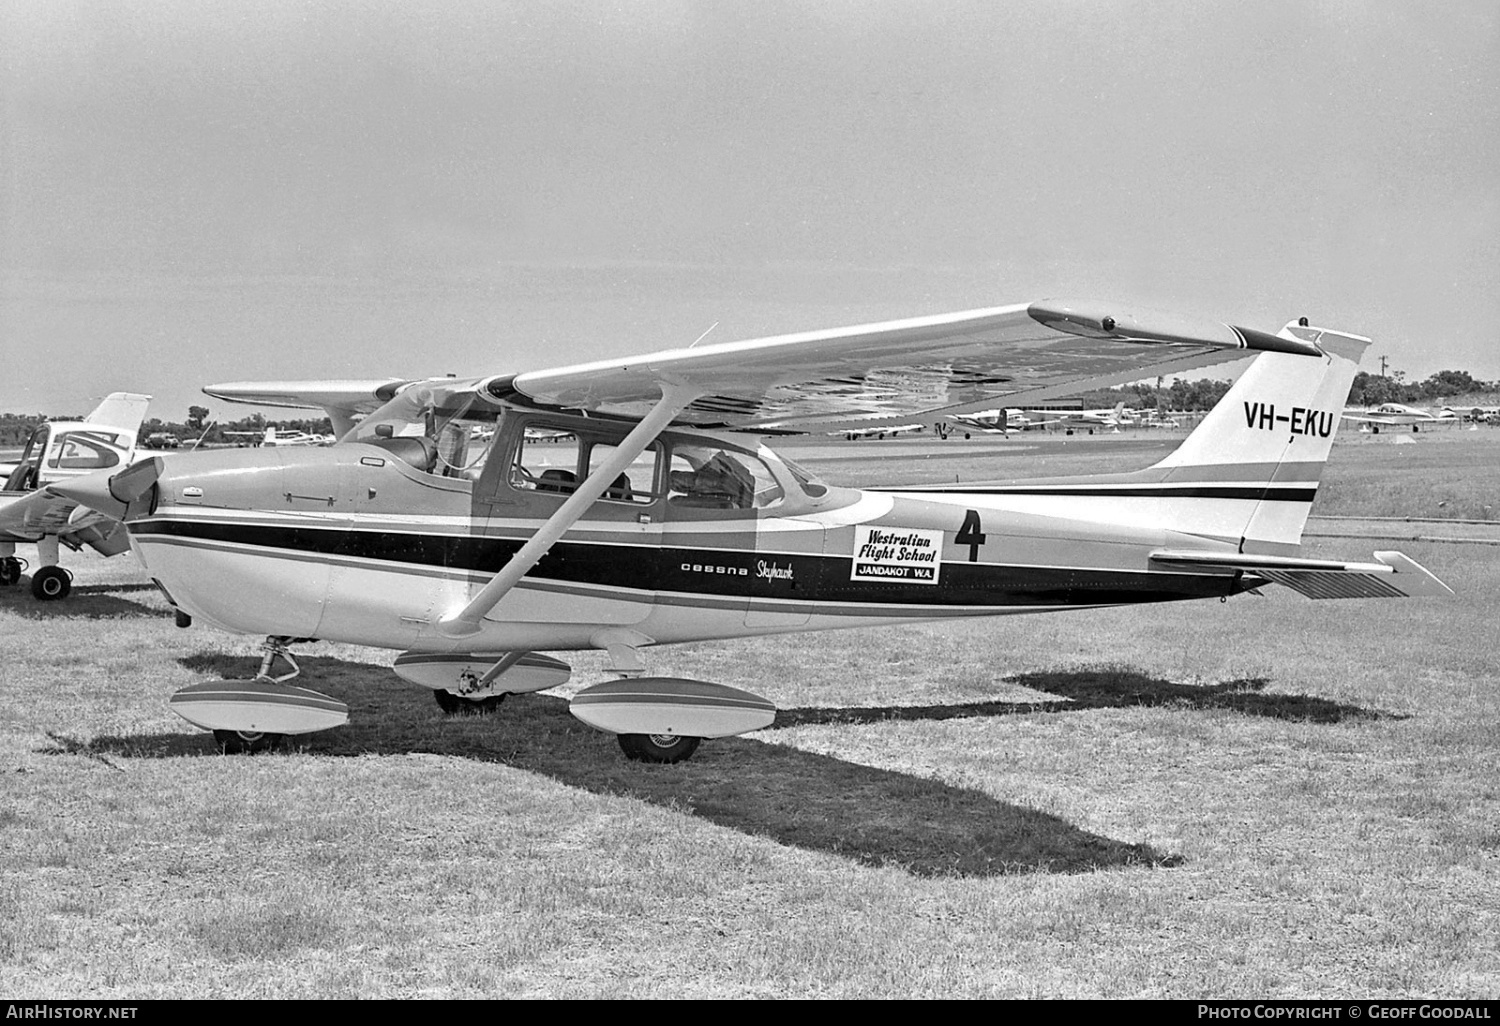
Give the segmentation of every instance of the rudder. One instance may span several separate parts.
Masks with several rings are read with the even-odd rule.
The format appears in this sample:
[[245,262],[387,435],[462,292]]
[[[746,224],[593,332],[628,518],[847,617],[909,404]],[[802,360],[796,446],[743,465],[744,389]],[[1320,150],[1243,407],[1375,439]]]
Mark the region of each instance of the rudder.
[[[1287,554],[1300,548],[1301,535],[1323,467],[1326,463],[1361,355],[1370,343],[1369,338],[1292,323],[1282,330],[1282,337],[1315,344],[1325,353],[1321,358],[1274,352],[1261,353],[1178,449],[1152,468],[1174,485],[1200,484],[1235,496],[1241,552]],[[1226,507],[1204,521],[1213,523],[1212,534],[1224,537]]]

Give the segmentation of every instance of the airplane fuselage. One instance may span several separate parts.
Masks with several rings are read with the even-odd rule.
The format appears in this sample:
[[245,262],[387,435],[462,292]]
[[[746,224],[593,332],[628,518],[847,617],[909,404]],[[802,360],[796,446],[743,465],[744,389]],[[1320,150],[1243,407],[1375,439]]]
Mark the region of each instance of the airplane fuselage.
[[[1150,567],[1151,552],[1195,542],[1155,524],[1148,502],[1124,518],[1112,487],[1062,489],[1019,485],[987,491],[868,490],[832,488],[794,473],[772,453],[741,441],[674,431],[654,446],[655,469],[639,471],[629,498],[605,496],[592,507],[484,619],[478,636],[449,637],[438,621],[468,601],[556,509],[564,497],[520,476],[504,440],[520,437],[515,426],[501,432],[500,453],[476,473],[434,472],[403,438],[386,445],[344,442],[330,449],[227,450],[177,457],[158,483],[154,510],[130,523],[132,544],[176,605],[192,615],[236,632],[305,637],[416,651],[566,650],[601,646],[610,632],[625,629],[656,643],[1230,595],[1258,583],[1241,575]],[[758,462],[766,477],[757,505],[698,504],[673,491],[678,453],[713,449]],[[564,464],[603,439],[600,424],[548,423],[537,426],[571,429],[577,440],[529,450]]]

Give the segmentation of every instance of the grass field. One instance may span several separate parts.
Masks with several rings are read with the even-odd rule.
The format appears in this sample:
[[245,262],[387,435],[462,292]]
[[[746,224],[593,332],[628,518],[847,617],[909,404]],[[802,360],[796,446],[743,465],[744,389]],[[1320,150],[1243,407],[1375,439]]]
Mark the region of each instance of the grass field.
[[[7,997],[1272,997],[1500,997],[1500,699],[1497,695],[1500,546],[1403,544],[1459,593],[1455,600],[1311,602],[1281,590],[1235,600],[808,635],[653,650],[652,672],[716,680],[764,693],[781,707],[777,728],[705,745],[688,764],[642,767],[566,713],[566,694],[601,677],[602,656],[575,654],[575,685],[510,700],[496,717],[451,718],[388,670],[393,653],[324,644],[307,647],[303,682],[349,703],[352,723],[279,754],[228,758],[166,709],[166,696],[195,679],[255,672],[255,640],[178,628],[133,561],[68,558],[79,579],[69,602],[39,607],[22,588],[0,595],[0,631],[9,642],[0,693],[0,995]],[[1500,436],[1383,444],[1357,438],[1337,446],[1315,513],[1478,517],[1500,491]],[[972,480],[1144,466],[1166,441],[1126,441],[914,455],[901,448],[789,446],[829,480]],[[1369,542],[1323,538],[1316,555],[1368,558]]]

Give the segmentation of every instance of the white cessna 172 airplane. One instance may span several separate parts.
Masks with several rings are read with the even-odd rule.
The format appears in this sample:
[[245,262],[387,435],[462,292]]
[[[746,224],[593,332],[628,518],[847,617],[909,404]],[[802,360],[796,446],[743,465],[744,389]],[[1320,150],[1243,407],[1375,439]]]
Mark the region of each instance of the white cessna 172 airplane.
[[[671,763],[689,755],[701,740],[766,727],[775,706],[753,693],[705,682],[643,676],[643,653],[654,644],[1195,598],[1223,598],[1276,582],[1316,599],[1451,594],[1441,582],[1401,553],[1377,552],[1373,564],[1318,560],[1299,555],[1301,533],[1366,339],[1305,324],[1274,333],[1056,300],[711,346],[490,378],[243,384],[209,386],[208,395],[251,402],[298,402],[327,409],[341,440],[329,449],[224,450],[177,457],[67,485],[67,493],[125,520],[135,548],[184,621],[269,636],[256,681],[206,681],[180,690],[170,705],[232,749],[344,722],[346,707],[326,696],[284,683],[296,673],[287,645],[315,638],[403,650],[395,670],[433,689],[444,708],[498,700],[568,679],[568,664],[540,653],[605,649],[621,677],[580,691],[570,704],[583,721],[616,734],[631,758]],[[1259,354],[1223,400],[1175,452],[1145,471],[981,487],[858,489],[832,487],[741,433],[829,430],[888,416],[894,423],[1051,400],[1082,391]],[[535,430],[567,433],[569,442],[537,444]],[[293,671],[275,678],[270,668],[285,657]]]
[[71,574],[59,564],[60,543],[76,550],[85,544],[108,556],[128,550],[128,536],[119,523],[58,493],[51,485],[110,468],[128,466],[134,457],[138,433],[151,396],[116,391],[108,396],[81,422],[54,421],[36,425],[27,438],[18,464],[0,466],[4,486],[0,490],[0,586],[17,585],[26,563],[14,554],[18,542],[35,542],[40,565],[32,576],[31,591],[38,600],[62,599],[71,591]]

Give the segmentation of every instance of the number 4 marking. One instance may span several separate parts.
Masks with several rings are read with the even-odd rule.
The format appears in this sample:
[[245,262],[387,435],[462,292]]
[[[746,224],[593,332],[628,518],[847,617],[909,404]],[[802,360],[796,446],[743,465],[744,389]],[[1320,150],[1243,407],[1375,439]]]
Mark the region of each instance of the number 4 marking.
[[970,546],[969,562],[977,562],[978,550],[986,542],[987,536],[982,531],[981,521],[977,510],[966,510],[964,522],[954,538],[957,544]]

